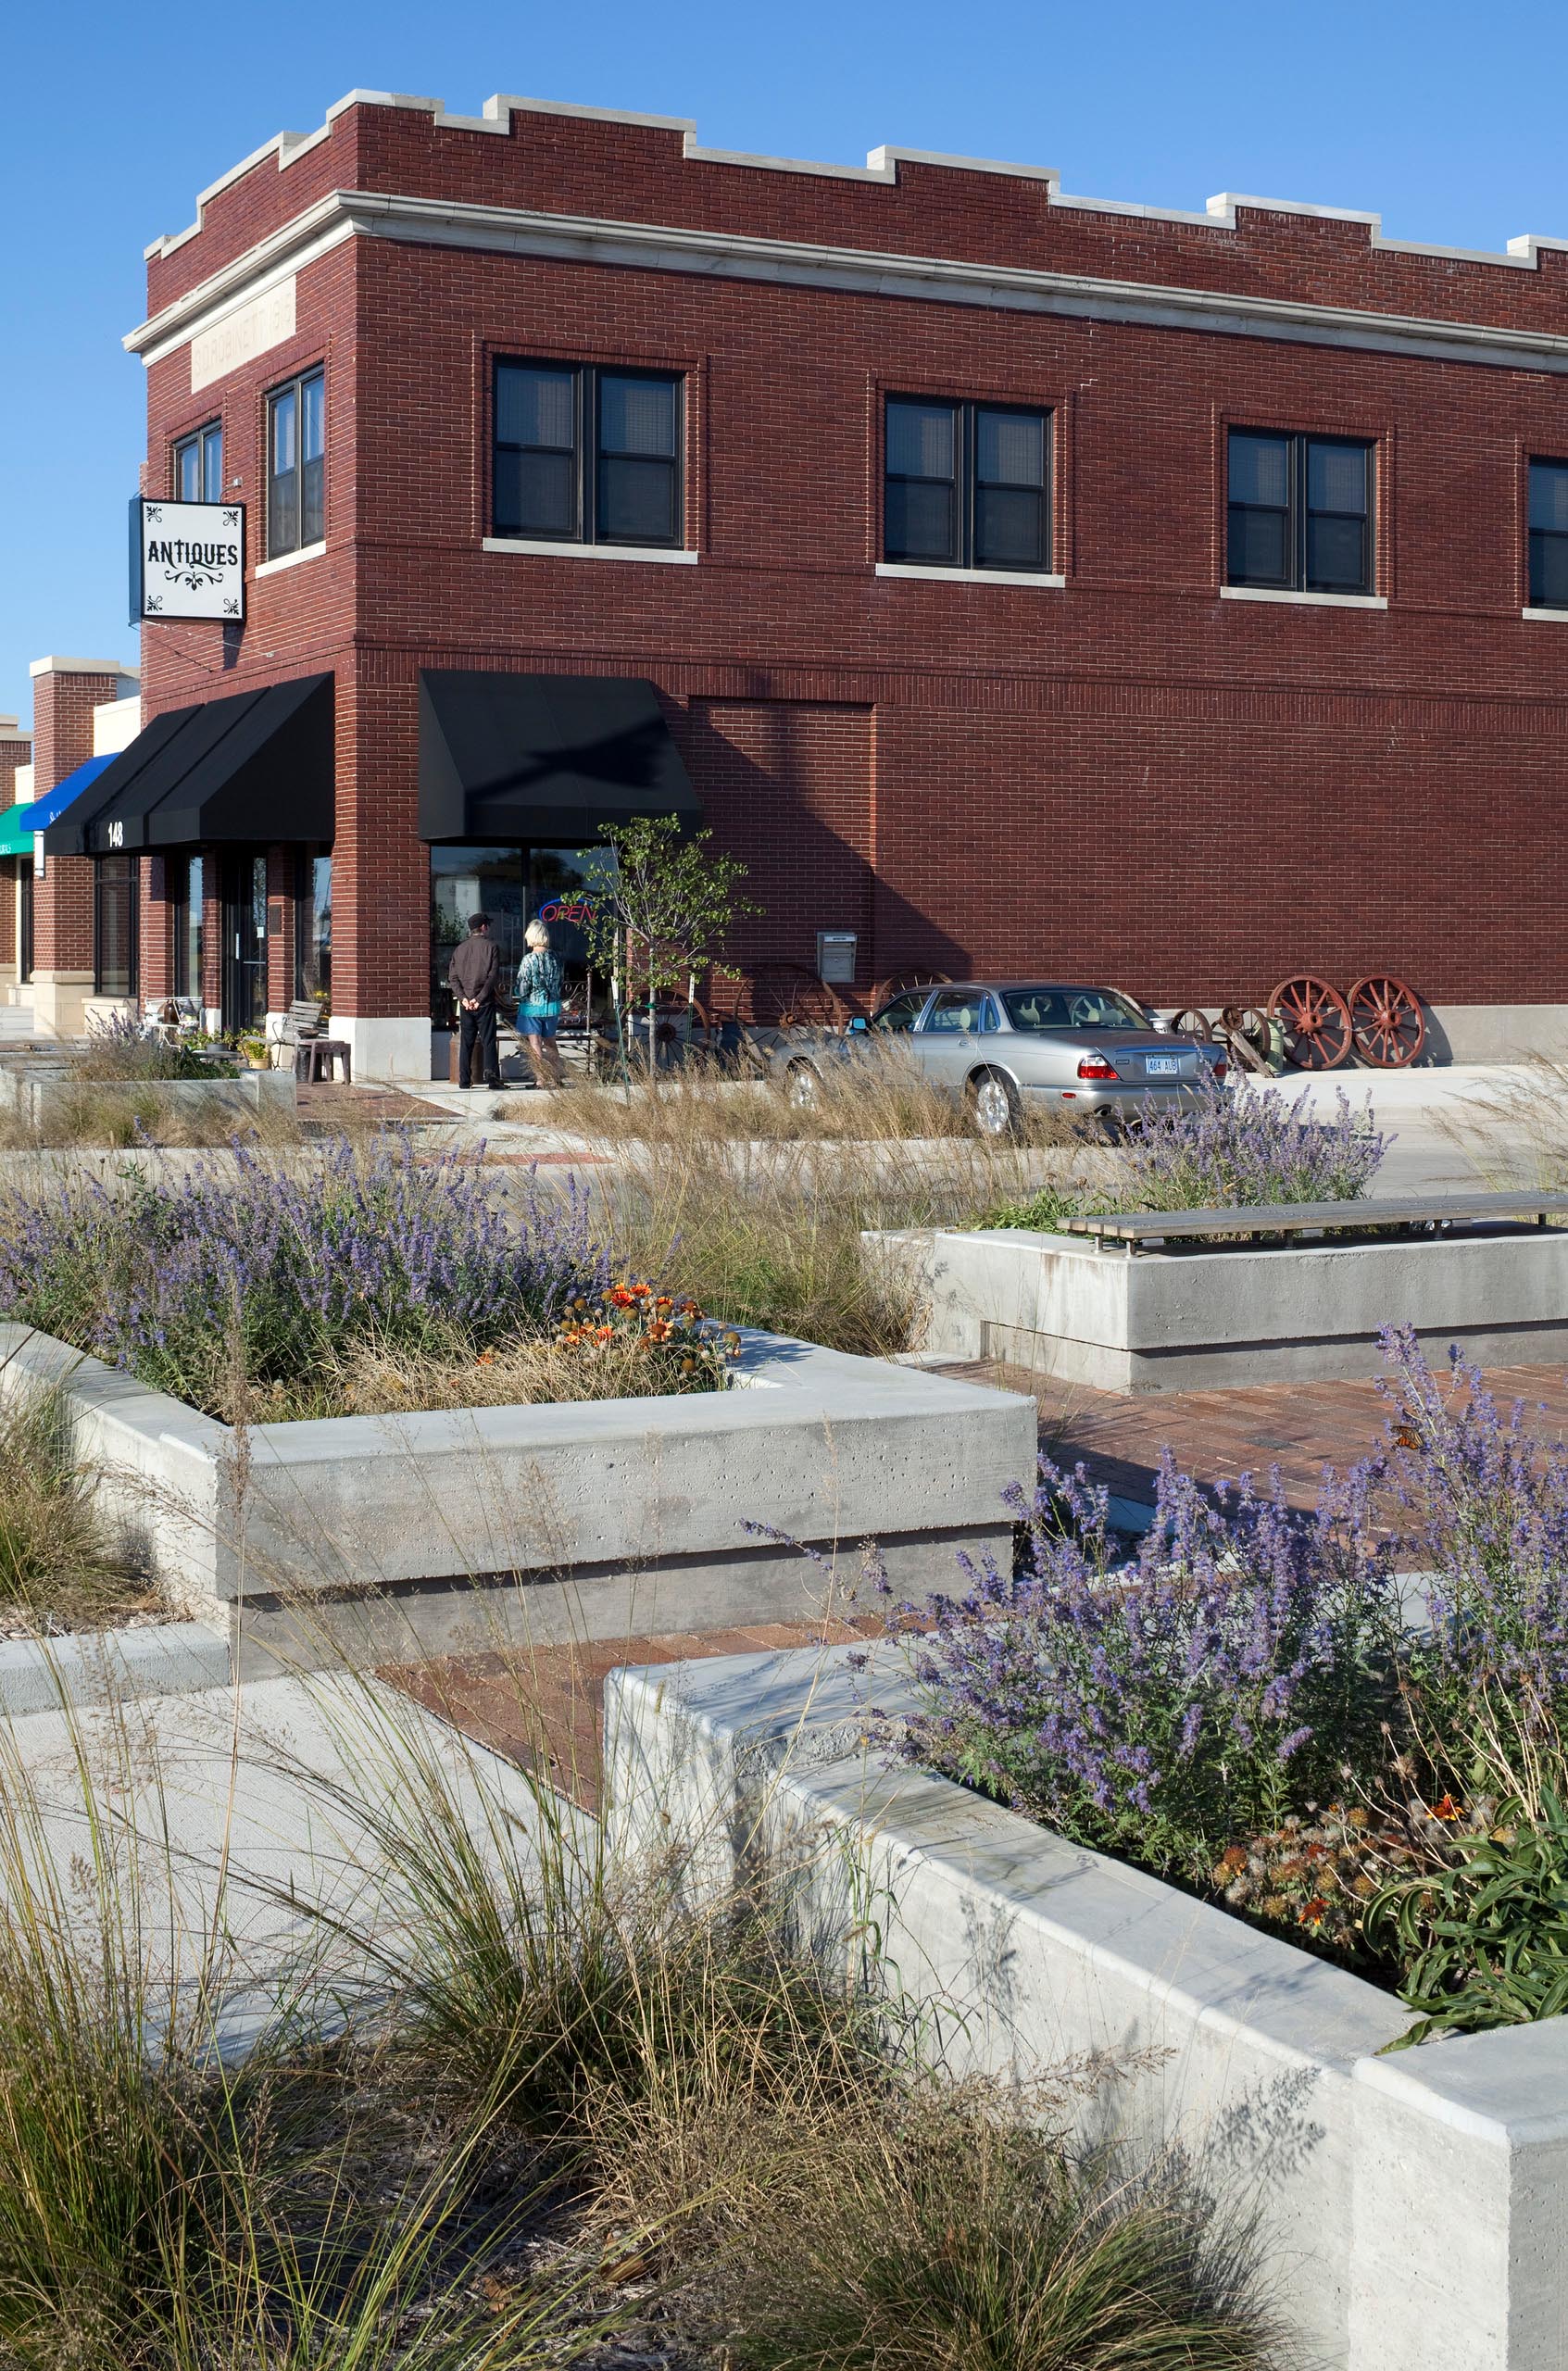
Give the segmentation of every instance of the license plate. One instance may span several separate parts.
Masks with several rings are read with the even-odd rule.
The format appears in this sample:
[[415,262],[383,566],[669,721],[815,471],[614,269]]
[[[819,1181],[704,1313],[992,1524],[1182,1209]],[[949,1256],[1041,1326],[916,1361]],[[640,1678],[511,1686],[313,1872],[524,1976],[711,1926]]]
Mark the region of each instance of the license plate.
[[1146,1073],[1149,1076],[1179,1076],[1181,1072],[1181,1059],[1175,1055],[1148,1055],[1146,1059]]

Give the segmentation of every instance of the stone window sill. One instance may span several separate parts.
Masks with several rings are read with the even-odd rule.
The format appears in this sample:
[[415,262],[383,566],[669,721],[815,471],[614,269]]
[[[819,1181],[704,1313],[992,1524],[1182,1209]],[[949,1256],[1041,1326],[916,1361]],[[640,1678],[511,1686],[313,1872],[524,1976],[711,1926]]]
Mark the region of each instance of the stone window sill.
[[1525,606],[1521,612],[1522,619],[1525,621],[1554,622],[1568,624],[1568,607]]
[[603,560],[696,565],[700,557],[696,549],[624,546],[607,543],[582,544],[495,536],[483,538],[482,548],[488,553]]
[[1222,599],[1276,603],[1298,606],[1320,606],[1339,608],[1387,610],[1388,603],[1386,596],[1359,596],[1311,591],[1286,590],[1225,584],[1219,587]]
[[318,558],[325,554],[328,545],[322,540],[259,564],[255,571],[256,579],[260,580]]
[[881,578],[907,579],[936,583],[996,584],[1064,590],[1067,583],[1061,574],[991,569],[966,569],[908,563],[890,563],[877,562],[874,573]]

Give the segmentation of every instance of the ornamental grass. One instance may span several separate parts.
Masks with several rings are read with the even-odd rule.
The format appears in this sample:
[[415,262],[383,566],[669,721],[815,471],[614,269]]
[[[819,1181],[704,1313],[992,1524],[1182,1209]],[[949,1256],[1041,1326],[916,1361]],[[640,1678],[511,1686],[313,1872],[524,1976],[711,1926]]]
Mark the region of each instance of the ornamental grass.
[[[46,1776],[30,1765],[25,1726],[0,1737],[0,2358],[13,2371],[603,2371],[613,2365],[939,2365],[1073,2371],[1266,2371],[1280,2356],[1257,2272],[1186,2167],[1113,2165],[1078,2150],[1065,2108],[1100,2087],[1076,2070],[1030,2089],[947,2080],[909,2054],[923,2013],[899,1997],[865,1931],[803,1951],[782,1893],[766,1883],[697,1912],[670,1873],[618,1869],[596,1825],[371,1680],[337,1674],[313,1683],[334,1754],[299,1764],[282,1733],[271,1750],[332,1850],[338,1881],[317,1913],[288,1875],[241,1867],[221,1831],[196,1873],[135,1704],[49,1715],[58,1749]],[[305,1932],[267,1978],[231,1940],[270,1905]]]
[[109,1625],[157,1612],[159,1600],[98,1510],[94,1494],[95,1476],[78,1458],[72,1447],[68,1411],[57,1391],[0,1400],[0,1637]]

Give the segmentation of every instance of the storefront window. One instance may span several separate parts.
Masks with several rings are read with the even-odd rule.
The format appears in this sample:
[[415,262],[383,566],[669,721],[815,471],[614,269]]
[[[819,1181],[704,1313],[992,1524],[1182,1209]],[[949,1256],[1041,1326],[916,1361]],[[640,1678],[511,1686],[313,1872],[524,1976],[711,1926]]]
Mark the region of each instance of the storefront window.
[[203,1002],[204,900],[204,866],[200,854],[182,859],[171,859],[169,866],[174,930],[173,964],[174,991],[177,996]]
[[332,857],[306,852],[300,859],[296,903],[295,934],[295,997],[331,997],[332,911],[331,907]]
[[94,911],[94,994],[102,997],[131,997],[138,994],[137,934],[137,859],[121,855],[100,858],[95,863]]
[[452,997],[445,980],[453,948],[468,935],[469,917],[481,910],[490,917],[492,936],[500,955],[502,992],[509,996],[523,949],[523,934],[529,915],[526,902],[524,852],[519,847],[434,847],[430,850],[432,886],[432,1019],[437,1027],[454,1026]]
[[614,884],[616,869],[614,851],[604,847],[570,849],[535,847],[530,853],[530,913],[544,921],[551,931],[552,949],[573,973],[585,968],[588,947],[586,929],[596,896]]

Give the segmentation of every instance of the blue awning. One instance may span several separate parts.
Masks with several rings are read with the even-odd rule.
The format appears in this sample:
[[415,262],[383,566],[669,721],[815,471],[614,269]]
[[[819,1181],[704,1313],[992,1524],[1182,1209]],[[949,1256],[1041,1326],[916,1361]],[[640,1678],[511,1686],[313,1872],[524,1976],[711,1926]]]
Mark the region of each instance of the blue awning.
[[0,812],[0,856],[32,856],[34,834],[56,822],[91,788],[112,760],[112,755],[89,759],[42,797]]

